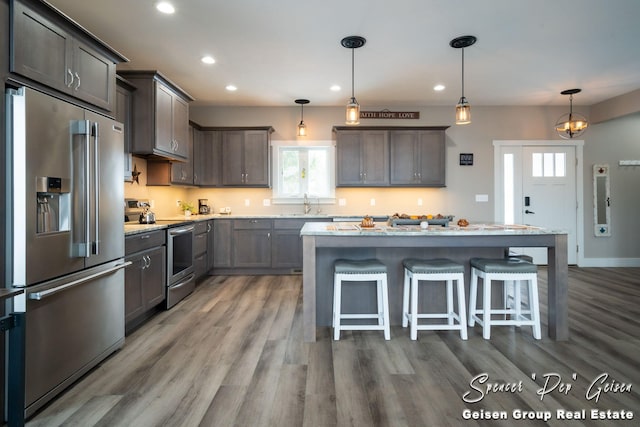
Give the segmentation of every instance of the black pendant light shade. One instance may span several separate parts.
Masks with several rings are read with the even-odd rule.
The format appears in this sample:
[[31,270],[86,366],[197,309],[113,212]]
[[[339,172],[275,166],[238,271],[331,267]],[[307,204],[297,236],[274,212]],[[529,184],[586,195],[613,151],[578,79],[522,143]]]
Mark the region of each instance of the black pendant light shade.
[[360,111],[360,107],[354,95],[354,49],[362,47],[366,43],[366,39],[360,36],[349,36],[341,39],[341,45],[344,47],[352,50],[352,95],[346,107],[346,125],[355,125],[359,124]]
[[572,107],[573,95],[581,92],[581,89],[569,89],[561,92],[562,95],[569,95],[570,103],[570,110],[568,114],[565,114],[559,118],[555,126],[555,129],[559,136],[564,139],[571,139],[582,135],[588,127],[588,121],[583,115],[573,112]]
[[454,48],[462,50],[462,93],[457,105],[456,106],[456,124],[467,124],[471,122],[471,116],[470,105],[464,95],[464,48],[468,47],[474,44],[477,40],[476,36],[466,35],[455,38],[450,41],[450,46]]
[[297,136],[307,136],[307,131],[306,126],[304,122],[303,115],[303,109],[304,105],[309,103],[310,101],[306,99],[296,99],[295,102],[301,106],[301,118],[300,122],[297,127]]

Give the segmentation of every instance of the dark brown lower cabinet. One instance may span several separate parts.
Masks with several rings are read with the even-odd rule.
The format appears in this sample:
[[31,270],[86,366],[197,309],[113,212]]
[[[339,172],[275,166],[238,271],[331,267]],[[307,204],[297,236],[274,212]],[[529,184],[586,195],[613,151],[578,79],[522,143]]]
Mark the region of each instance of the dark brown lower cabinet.
[[166,299],[166,259],[165,230],[161,230],[152,232],[132,235],[125,238],[126,255],[125,260],[133,263],[125,269],[125,332],[129,333],[144,322],[148,318],[155,313],[156,309]]

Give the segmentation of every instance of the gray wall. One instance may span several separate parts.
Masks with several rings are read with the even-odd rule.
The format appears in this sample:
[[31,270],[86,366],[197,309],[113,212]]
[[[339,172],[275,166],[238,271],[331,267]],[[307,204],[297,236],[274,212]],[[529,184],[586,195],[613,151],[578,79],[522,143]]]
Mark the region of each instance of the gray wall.
[[[493,140],[514,140],[559,139],[552,129],[557,118],[568,111],[566,107],[496,107],[472,106],[472,124],[463,126],[453,125],[453,107],[410,107],[393,109],[405,111],[420,111],[420,120],[361,120],[361,125],[389,125],[406,126],[449,125],[447,132],[447,188],[438,190],[428,189],[423,191],[429,203],[439,212],[448,212],[477,221],[494,221]],[[587,260],[586,265],[595,264],[616,265],[627,262],[640,264],[640,244],[629,236],[640,236],[640,226],[636,219],[640,202],[637,189],[640,182],[640,167],[617,167],[618,160],[640,158],[640,113],[627,116],[592,125],[584,135],[584,191],[585,257],[599,259],[595,261]],[[295,105],[291,107],[191,107],[190,119],[203,126],[247,126],[270,125],[275,128],[272,140],[295,140],[295,126],[299,121],[300,108]],[[613,203],[612,237],[593,238],[592,177],[592,164],[597,163],[609,163],[612,167],[611,188]],[[305,108],[305,119],[309,132],[308,140],[332,140],[331,128],[344,124],[344,107],[315,107],[311,104]],[[464,167],[458,165],[458,153],[474,153],[474,166]],[[489,203],[475,202],[475,194],[489,194]],[[574,106],[574,110],[589,116],[590,108]],[[382,206],[382,212],[394,212],[393,206]],[[385,107],[366,106],[367,111],[381,110]],[[403,190],[396,190],[397,194],[408,194]],[[411,198],[416,193],[408,193]]]

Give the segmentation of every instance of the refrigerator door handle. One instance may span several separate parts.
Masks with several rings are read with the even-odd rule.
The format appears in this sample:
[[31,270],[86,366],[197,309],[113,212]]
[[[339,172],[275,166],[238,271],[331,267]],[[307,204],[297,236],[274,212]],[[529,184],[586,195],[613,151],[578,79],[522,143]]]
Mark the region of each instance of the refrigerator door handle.
[[126,262],[120,263],[106,270],[101,271],[71,282],[44,291],[28,293],[28,298],[32,300],[37,300],[39,301],[70,288],[80,285],[112,273],[128,266],[132,264],[131,260]]
[[100,165],[99,158],[99,125],[97,121],[92,124],[92,131],[94,135],[94,165],[93,169],[94,175],[94,227],[95,233],[94,238],[95,240],[92,246],[92,254],[97,256],[100,252],[99,247],[99,214],[100,208],[99,204],[100,196],[100,180],[99,169]]
[[[90,167],[91,161],[90,142],[92,126],[88,120],[80,120],[72,122],[71,131],[73,135],[80,135],[83,137],[84,151],[81,161],[84,164],[80,168],[84,173],[83,179],[84,181],[82,185],[84,192],[83,198],[80,202],[84,211],[82,215],[83,219],[82,223],[80,227],[82,229],[83,235],[80,242],[74,240],[74,244],[73,256],[89,258],[91,254],[90,245],[91,245],[90,232],[90,220],[91,172]],[[72,224],[77,225],[75,219]],[[73,213],[77,213],[76,208]],[[76,187],[73,191],[77,191]]]

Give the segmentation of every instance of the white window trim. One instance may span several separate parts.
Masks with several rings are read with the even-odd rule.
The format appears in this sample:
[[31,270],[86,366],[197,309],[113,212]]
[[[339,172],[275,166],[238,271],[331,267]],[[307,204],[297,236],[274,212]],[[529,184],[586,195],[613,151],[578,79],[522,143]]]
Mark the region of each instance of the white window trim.
[[335,191],[335,161],[336,157],[335,148],[335,142],[331,140],[272,140],[271,142],[273,163],[272,168],[273,173],[272,180],[273,184],[272,191],[272,198],[271,202],[274,204],[301,204],[305,201],[303,197],[284,197],[278,196],[279,187],[279,166],[278,164],[279,160],[278,151],[280,147],[325,147],[329,148],[329,162],[330,166],[329,177],[329,183],[330,195],[326,197],[320,197],[309,193],[308,198],[312,204],[336,204]]

